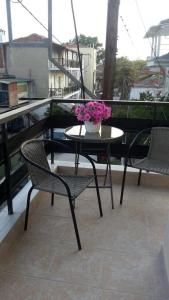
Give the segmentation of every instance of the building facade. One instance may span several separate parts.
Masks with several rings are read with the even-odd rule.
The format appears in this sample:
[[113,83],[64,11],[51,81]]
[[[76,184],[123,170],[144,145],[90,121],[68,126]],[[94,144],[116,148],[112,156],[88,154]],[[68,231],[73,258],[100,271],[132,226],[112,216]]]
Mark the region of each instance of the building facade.
[[[82,64],[83,76],[84,84],[91,92],[95,94],[96,88],[96,64],[97,52],[95,48],[93,47],[86,46],[82,45],[79,45],[81,57],[82,57]],[[66,47],[72,50],[76,50],[77,48],[75,44],[71,44],[69,43],[64,45],[66,46]]]
[[[6,67],[7,73],[12,74],[18,77],[23,78],[33,79],[35,84],[34,93],[33,97],[48,97],[49,95],[63,97],[68,94],[72,94],[74,91],[76,95],[79,95],[79,90],[72,80],[71,80],[52,63],[49,61],[48,50],[48,39],[44,37],[37,34],[32,34],[32,35],[14,40],[12,44],[12,47],[7,43],[4,44],[4,49],[6,60]],[[77,54],[75,51],[66,49],[66,48],[55,43],[52,43],[52,56],[59,64],[65,68],[70,72],[79,80],[80,75],[80,71],[78,63]]]

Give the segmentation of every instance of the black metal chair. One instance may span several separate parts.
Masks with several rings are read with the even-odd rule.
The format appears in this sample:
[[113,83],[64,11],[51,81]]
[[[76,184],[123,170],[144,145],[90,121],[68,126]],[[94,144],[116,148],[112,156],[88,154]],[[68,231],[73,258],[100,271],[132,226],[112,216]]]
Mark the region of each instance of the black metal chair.
[[51,193],[51,205],[54,205],[54,194],[64,195],[68,197],[72,218],[77,241],[78,249],[81,250],[81,244],[77,224],[74,209],[74,201],[85,189],[94,179],[95,181],[96,191],[97,195],[100,214],[101,218],[103,216],[100,196],[96,171],[94,163],[90,156],[78,153],[88,159],[92,166],[93,170],[93,175],[89,176],[67,175],[63,175],[52,172],[50,169],[45,150],[45,145],[54,144],[59,148],[63,147],[65,153],[72,153],[71,149],[62,143],[57,141],[43,140],[33,139],[27,141],[22,144],[21,149],[21,154],[27,163],[28,169],[32,183],[32,187],[30,189],[28,193],[25,220],[24,230],[27,230],[29,212],[30,200],[31,193],[33,189],[49,192]]
[[[125,182],[127,169],[128,166],[139,169],[138,185],[140,185],[142,170],[144,170],[148,172],[152,172],[161,174],[165,175],[169,175],[169,127],[154,127],[152,128],[144,129],[138,133],[131,143],[127,154],[125,158],[124,169],[122,183],[120,200],[120,204],[122,205]],[[145,145],[149,145],[147,156],[141,159],[134,158],[134,149],[137,145],[138,141]]]

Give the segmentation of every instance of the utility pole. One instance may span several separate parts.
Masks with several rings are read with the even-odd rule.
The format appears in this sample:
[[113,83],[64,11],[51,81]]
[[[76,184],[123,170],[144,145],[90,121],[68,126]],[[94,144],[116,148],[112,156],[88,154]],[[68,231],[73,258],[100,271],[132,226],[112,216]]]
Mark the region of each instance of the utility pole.
[[105,100],[110,100],[113,98],[113,94],[115,77],[116,58],[117,46],[117,40],[118,24],[118,20],[119,8],[120,0],[108,0],[107,19],[107,28],[106,37],[105,56],[104,71],[103,88],[103,92],[102,99]]
[[9,44],[11,47],[13,39],[12,31],[12,27],[11,14],[11,5],[10,0],[6,0],[7,17],[8,29]]
[[52,57],[52,0],[48,0],[48,56],[51,57]]

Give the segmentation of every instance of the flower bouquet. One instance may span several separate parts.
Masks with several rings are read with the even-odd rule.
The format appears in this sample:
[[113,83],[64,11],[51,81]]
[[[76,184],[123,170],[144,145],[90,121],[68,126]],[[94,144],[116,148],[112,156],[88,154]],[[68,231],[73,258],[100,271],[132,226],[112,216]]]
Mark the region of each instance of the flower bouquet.
[[103,102],[94,101],[90,101],[89,103],[83,104],[78,105],[75,109],[75,113],[79,121],[84,121],[86,129],[86,131],[95,132],[99,131],[100,125],[102,120],[104,119],[108,119],[111,115],[111,107],[106,106]]

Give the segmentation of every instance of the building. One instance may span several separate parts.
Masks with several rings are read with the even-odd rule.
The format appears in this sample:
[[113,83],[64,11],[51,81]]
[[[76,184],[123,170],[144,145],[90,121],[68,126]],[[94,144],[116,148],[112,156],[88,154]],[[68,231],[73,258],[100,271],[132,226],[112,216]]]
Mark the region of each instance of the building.
[[96,58],[97,54],[96,53],[96,49],[93,47],[89,47],[81,46],[80,49],[80,51],[83,56],[83,66],[84,82],[85,86],[94,93],[95,93],[96,87]]
[[[95,93],[96,87],[96,63],[97,53],[96,48],[83,45],[79,45],[81,57],[82,57],[82,62],[83,76],[84,84],[91,92]],[[74,44],[72,44],[68,43],[70,44],[65,44],[69,49],[73,49],[76,50],[77,48],[78,47]]]
[[165,54],[168,50],[169,52],[169,43],[168,39],[169,33],[169,19],[164,19],[166,20],[163,20],[157,25],[150,27],[146,33],[145,38],[150,38],[151,40],[151,53],[148,59],[151,61],[153,59],[160,56]]
[[[8,74],[13,74],[17,77],[22,78],[27,78],[31,81],[33,79],[35,84],[34,97],[47,97],[50,95],[62,97],[69,94],[71,97],[73,93],[77,98],[80,92],[78,87],[62,72],[54,64],[49,61],[48,52],[48,39],[45,37],[35,33],[28,36],[16,39],[12,43],[12,48],[8,43],[4,43],[3,47],[6,59],[6,70]],[[73,50],[70,50],[63,46],[59,45],[55,43],[52,43],[52,57],[64,68],[75,76],[78,81],[80,76],[80,71],[77,56],[77,52]]]
[[157,70],[157,68],[160,73],[162,71],[164,79],[163,94],[164,96],[169,94],[169,39],[168,41],[169,33],[169,19],[164,19],[166,20],[163,20],[157,25],[150,27],[145,36],[145,38],[150,38],[151,40],[151,52],[149,57],[148,58],[147,62],[147,66],[152,69]]
[[131,88],[130,95],[130,99],[137,100],[135,99],[140,100],[140,96],[143,92],[144,93],[147,95],[149,95],[157,99],[158,99],[158,97],[164,94],[164,77],[159,75],[153,75],[149,77],[138,81],[133,84],[135,85]]
[[14,106],[18,105],[19,101],[20,98],[25,97],[31,97],[31,91],[33,86],[33,82],[29,80],[25,79],[16,78],[11,76],[12,77],[0,78],[0,106],[7,106],[10,108]]

